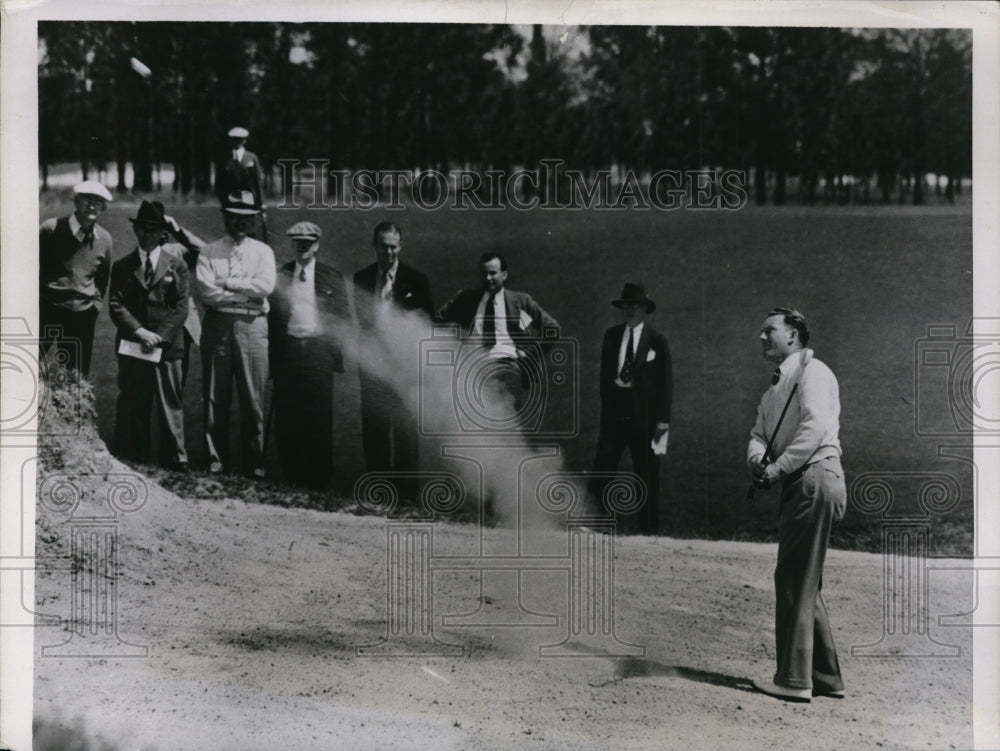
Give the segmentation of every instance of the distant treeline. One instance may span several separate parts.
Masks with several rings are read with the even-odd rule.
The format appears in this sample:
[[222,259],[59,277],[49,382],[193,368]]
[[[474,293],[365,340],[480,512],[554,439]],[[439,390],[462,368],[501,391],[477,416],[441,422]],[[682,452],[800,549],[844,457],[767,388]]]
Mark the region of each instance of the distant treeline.
[[[959,29],[884,29],[622,26],[563,27],[439,24],[108,22],[39,22],[39,157],[44,183],[49,165],[76,161],[86,175],[116,165],[120,190],[151,191],[155,166],[172,164],[175,191],[208,193],[228,128],[239,123],[251,129],[249,145],[272,175],[279,160],[325,160],[336,170],[496,170],[508,173],[554,158],[586,174],[609,169],[642,175],[664,170],[739,170],[750,177],[749,200],[760,203],[833,201],[862,190],[865,200],[924,202],[926,173],[937,174],[942,195],[951,201],[972,169],[972,33]],[[126,165],[134,167],[133,185],[126,186]]]

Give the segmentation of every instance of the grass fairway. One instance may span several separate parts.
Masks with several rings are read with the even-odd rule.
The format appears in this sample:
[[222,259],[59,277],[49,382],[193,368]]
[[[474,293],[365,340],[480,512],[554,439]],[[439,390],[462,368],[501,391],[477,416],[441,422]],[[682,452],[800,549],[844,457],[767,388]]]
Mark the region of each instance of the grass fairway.
[[[269,228],[279,264],[291,258],[283,230],[303,218],[319,224],[325,232],[319,258],[349,274],[371,262],[370,228],[386,217],[404,228],[404,258],[428,273],[438,307],[460,287],[477,284],[477,258],[484,249],[498,249],[509,257],[509,288],[528,291],[562,323],[564,336],[579,341],[579,434],[561,444],[567,468],[585,471],[591,464],[598,425],[598,360],[602,331],[619,320],[610,303],[627,280],[643,281],[658,307],[650,323],[666,333],[672,350],[675,388],[669,454],[664,464],[663,516],[667,535],[766,539],[777,527],[777,492],[759,493],[753,503],[746,503],[745,446],[760,395],[767,386],[772,367],[761,358],[757,337],[760,323],[773,304],[792,304],[810,318],[816,355],[835,371],[841,388],[841,435],[848,486],[862,473],[945,473],[957,478],[962,498],[957,508],[931,520],[931,550],[970,554],[973,516],[971,466],[938,456],[938,445],[963,439],[917,437],[914,422],[915,395],[936,406],[945,420],[949,398],[943,388],[923,393],[913,351],[929,324],[951,323],[963,333],[972,311],[972,230],[970,209],[965,207],[747,208],[741,211],[612,212],[608,211],[403,211],[270,210]],[[362,470],[356,378],[350,370],[337,381],[336,490],[347,493]],[[110,440],[117,389],[112,326],[106,312],[99,318],[94,369],[102,438]],[[835,531],[835,545],[877,550],[881,534],[879,520],[853,509]],[[200,361],[195,357],[186,393],[188,445],[194,462],[203,463]],[[168,210],[184,225],[208,240],[223,232],[215,205],[169,205]],[[118,257],[135,247],[128,216],[134,216],[135,203],[115,202],[101,221],[114,235]],[[892,513],[917,512],[916,492],[898,494]],[[69,203],[44,203],[41,219],[69,212]]]

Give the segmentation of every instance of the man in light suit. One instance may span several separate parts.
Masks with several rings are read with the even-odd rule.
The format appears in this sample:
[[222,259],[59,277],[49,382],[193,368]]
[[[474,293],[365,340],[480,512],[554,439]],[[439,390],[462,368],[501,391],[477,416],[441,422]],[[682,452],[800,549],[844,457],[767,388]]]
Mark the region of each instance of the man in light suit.
[[274,291],[269,299],[269,362],[274,384],[273,394],[278,452],[286,480],[320,490],[328,484],[332,473],[333,430],[333,373],[344,373],[341,339],[349,326],[350,316],[345,282],[339,271],[317,260],[322,230],[312,222],[298,222],[287,230],[296,259],[279,267]]
[[846,509],[846,492],[839,437],[840,402],[838,381],[828,366],[814,357],[807,345],[811,334],[804,316],[792,308],[775,308],[766,316],[759,335],[763,358],[777,366],[759,405],[747,450],[747,467],[755,486],[767,488],[781,480],[777,562],[774,573],[775,591],[776,672],[753,681],[761,692],[786,701],[809,702],[813,696],[844,698],[844,684],[825,604],[821,595],[823,569],[832,524],[842,519]]
[[[602,346],[600,378],[601,410],[600,430],[594,463],[594,473],[615,473],[625,447],[629,448],[634,472],[645,482],[646,498],[635,517],[624,520],[623,531],[637,531],[642,534],[657,534],[659,530],[659,458],[651,446],[656,442],[665,449],[670,420],[672,395],[672,372],[670,351],[666,338],[645,322],[646,316],[655,310],[655,303],[647,297],[643,284],[626,283],[620,297],[611,303],[622,311],[623,323],[606,330]],[[590,489],[597,499],[601,499],[606,481],[595,477]]]
[[227,235],[202,248],[197,259],[195,288],[205,312],[200,343],[202,360],[206,450],[212,475],[224,472],[229,461],[229,417],[233,381],[236,380],[240,411],[241,462],[244,474],[264,480],[263,432],[264,424],[263,399],[268,375],[268,296],[273,292],[276,274],[273,250],[267,245],[248,236],[259,214],[250,191],[238,191],[228,196],[222,210]]
[[[402,249],[402,233],[398,225],[384,221],[375,227],[372,242],[377,261],[357,272],[353,277],[355,313],[361,339],[363,351],[369,352],[377,350],[377,346],[398,347],[400,343],[391,341],[394,317],[415,314],[434,316],[430,285],[424,273],[398,260]],[[414,405],[408,405],[383,372],[390,367],[388,362],[361,362],[359,369],[361,392],[362,441],[368,471],[413,473],[419,470],[419,442]],[[419,363],[418,342],[413,342],[412,357],[403,356],[403,362],[412,362],[413,371],[402,374],[401,380],[416,382],[416,369]],[[399,485],[401,495],[414,500],[418,491],[418,482],[404,479]]]
[[[438,313],[439,322],[459,324],[465,336],[481,342],[487,357],[496,361],[496,367],[490,369],[491,378],[484,385],[495,390],[483,400],[509,397],[511,412],[516,415],[520,411],[525,393],[532,388],[531,375],[542,372],[541,362],[531,366],[527,359],[539,356],[539,349],[546,348],[546,340],[557,340],[559,332],[559,323],[528,294],[506,288],[508,269],[506,260],[499,252],[487,251],[479,258],[481,287],[460,290]],[[541,348],[527,346],[529,342],[541,341]]]
[[141,462],[149,462],[151,409],[155,403],[159,423],[160,445],[160,464],[179,471],[187,471],[187,457],[184,440],[181,359],[183,355],[183,327],[189,306],[189,273],[182,256],[183,248],[165,243],[168,227],[162,203],[142,201],[133,224],[139,247],[113,265],[110,278],[109,313],[117,329],[116,352],[124,341],[138,345],[141,354],[158,355],[158,361],[154,362],[118,352],[118,398],[112,452],[119,457]]

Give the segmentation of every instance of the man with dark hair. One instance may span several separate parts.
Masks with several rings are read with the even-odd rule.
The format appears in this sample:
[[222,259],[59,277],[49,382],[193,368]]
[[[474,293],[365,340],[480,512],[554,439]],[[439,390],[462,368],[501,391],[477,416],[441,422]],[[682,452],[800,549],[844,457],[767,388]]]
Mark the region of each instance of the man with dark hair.
[[270,371],[274,385],[273,395],[278,452],[286,480],[311,488],[322,489],[329,483],[332,473],[333,431],[333,373],[344,373],[341,340],[349,324],[350,317],[345,283],[339,271],[317,260],[322,231],[316,224],[304,221],[295,224],[287,230],[296,258],[279,268],[274,291],[270,297],[269,328]]
[[110,281],[109,313],[118,331],[116,339],[119,390],[112,451],[116,456],[141,462],[150,461],[151,408],[155,405],[159,423],[160,463],[172,469],[186,472],[187,462],[184,433],[181,362],[183,354],[183,327],[189,306],[189,273],[183,258],[184,247],[166,243],[168,225],[162,203],[143,201],[132,221],[138,244],[137,249],[113,264]]
[[[393,340],[397,318],[409,314],[434,315],[429,281],[423,273],[399,260],[403,248],[401,227],[391,222],[381,222],[374,228],[372,244],[377,261],[357,272],[353,278],[355,311],[364,352],[375,352],[380,347],[392,348],[401,345]],[[415,410],[392,385],[394,374],[386,372],[387,362],[362,361],[359,365],[362,420],[362,440],[368,472],[386,472],[415,473],[419,468],[419,445]],[[402,357],[403,362],[412,362],[414,373],[403,374],[402,380],[415,382],[419,355],[416,349],[418,342],[405,342],[414,346],[411,357]],[[414,500],[419,485],[411,479],[400,482],[400,493]]]
[[[601,409],[600,430],[594,462],[595,475],[615,472],[625,448],[629,447],[633,470],[645,482],[646,498],[635,519],[624,519],[623,529],[648,534],[659,533],[659,458],[656,452],[665,453],[671,413],[672,391],[672,362],[667,338],[646,323],[646,316],[655,310],[655,303],[646,296],[644,284],[626,283],[620,297],[611,303],[621,310],[623,322],[606,330],[602,346],[600,378]],[[602,497],[606,480],[596,475],[590,491],[599,502]]]
[[258,479],[264,479],[263,434],[264,420],[263,399],[268,373],[268,297],[274,289],[276,273],[273,250],[267,245],[248,236],[259,213],[251,191],[238,191],[228,196],[223,208],[226,235],[201,249],[196,266],[196,290],[205,309],[200,347],[202,355],[206,445],[211,474],[221,473],[229,461],[229,413],[234,377],[238,385],[242,468],[246,474]]
[[832,523],[842,518],[846,508],[846,491],[840,459],[839,424],[840,405],[837,378],[805,345],[810,338],[805,316],[792,308],[775,308],[768,314],[759,332],[763,357],[777,366],[761,401],[747,451],[747,467],[756,487],[766,488],[781,479],[778,556],[774,576],[776,595],[776,647],[777,669],[773,676],[753,681],[760,691],[784,700],[807,702],[814,696],[844,697],[844,686],[827,613],[821,594],[823,567]]
[[84,376],[89,376],[96,320],[109,282],[113,242],[110,234],[95,223],[111,198],[110,192],[99,182],[87,180],[74,186],[74,211],[70,216],[46,220],[39,228],[39,261],[40,277],[39,302],[40,337],[43,356],[55,349],[57,361],[77,370]]
[[506,259],[499,252],[487,251],[479,259],[480,287],[461,290],[438,311],[438,320],[445,323],[456,323],[461,327],[463,335],[480,342],[489,358],[497,362],[490,371],[492,377],[483,384],[497,391],[486,395],[486,399],[510,397],[512,413],[516,414],[520,411],[525,391],[531,388],[531,374],[540,372],[541,364],[536,363],[537,367],[530,367],[526,359],[539,356],[534,347],[527,347],[528,342],[538,340],[545,346],[545,340],[556,340],[560,329],[557,320],[546,311],[527,293],[512,290],[505,287],[508,271]]

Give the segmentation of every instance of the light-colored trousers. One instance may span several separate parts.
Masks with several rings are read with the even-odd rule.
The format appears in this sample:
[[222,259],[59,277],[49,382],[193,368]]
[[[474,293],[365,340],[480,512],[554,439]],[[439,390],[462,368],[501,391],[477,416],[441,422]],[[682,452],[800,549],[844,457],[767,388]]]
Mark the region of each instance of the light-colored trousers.
[[240,415],[241,469],[248,474],[263,467],[264,394],[268,375],[268,324],[266,315],[253,316],[222,313],[209,308],[202,323],[201,349],[203,365],[204,418],[208,460],[229,467],[229,415],[234,377],[236,381]]
[[785,479],[781,495],[778,559],[774,575],[776,595],[776,646],[777,668],[773,681],[781,686],[818,691],[832,691],[844,688],[826,609],[821,594],[823,567],[832,524],[843,517],[846,507],[846,492],[842,467],[838,457],[831,457],[807,466],[804,471],[794,473]]

